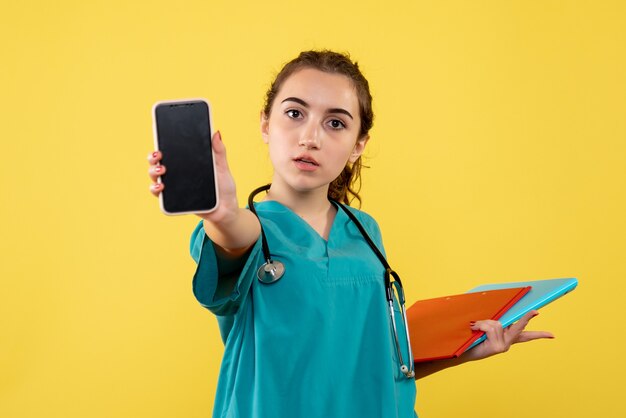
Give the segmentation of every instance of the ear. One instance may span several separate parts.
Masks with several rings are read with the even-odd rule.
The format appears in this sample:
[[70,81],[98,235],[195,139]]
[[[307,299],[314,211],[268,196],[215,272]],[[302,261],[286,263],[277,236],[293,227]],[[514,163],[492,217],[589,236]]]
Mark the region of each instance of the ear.
[[260,128],[264,143],[268,144],[269,140],[269,119],[266,114],[262,110],[260,113]]
[[355,145],[349,158],[349,163],[353,163],[361,156],[364,151],[366,145],[369,140],[369,135],[366,135],[358,139]]

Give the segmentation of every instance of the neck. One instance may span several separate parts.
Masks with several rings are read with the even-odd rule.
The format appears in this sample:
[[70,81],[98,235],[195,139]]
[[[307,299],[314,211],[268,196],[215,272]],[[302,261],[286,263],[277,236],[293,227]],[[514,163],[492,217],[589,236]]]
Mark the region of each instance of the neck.
[[281,187],[279,183],[273,183],[266,197],[267,200],[275,200],[288,207],[303,218],[314,218],[327,213],[332,207],[327,195],[328,191],[328,186],[303,192],[286,187]]
[[298,191],[274,177],[274,181],[265,199],[278,201],[289,208],[311,226],[323,239],[328,240],[330,232],[336,213],[335,207],[331,204],[327,197],[328,189],[328,185],[315,189],[304,191]]

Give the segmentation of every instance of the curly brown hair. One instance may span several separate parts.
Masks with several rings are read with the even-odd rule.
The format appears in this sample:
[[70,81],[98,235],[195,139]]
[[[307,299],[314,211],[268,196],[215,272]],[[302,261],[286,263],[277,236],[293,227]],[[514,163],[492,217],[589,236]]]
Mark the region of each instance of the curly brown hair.
[[[303,51],[297,57],[286,64],[277,75],[266,94],[263,112],[266,117],[270,116],[272,105],[282,85],[293,73],[305,68],[311,68],[329,73],[341,74],[349,78],[355,87],[359,104],[359,110],[361,123],[359,135],[359,139],[366,136],[373,125],[374,116],[372,108],[372,100],[367,79],[362,74],[357,63],[352,61],[349,55],[328,50],[312,51]],[[329,199],[335,200],[349,205],[353,199],[357,199],[360,206],[361,200],[359,193],[361,186],[361,170],[363,166],[361,156],[354,163],[346,165],[341,173],[329,186],[328,195]]]

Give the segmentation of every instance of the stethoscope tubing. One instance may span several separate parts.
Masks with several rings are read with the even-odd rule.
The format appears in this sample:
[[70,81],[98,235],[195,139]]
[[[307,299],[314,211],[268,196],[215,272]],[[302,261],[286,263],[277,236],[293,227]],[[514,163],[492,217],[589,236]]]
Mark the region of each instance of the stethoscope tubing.
[[[365,229],[352,212],[344,205],[336,201],[331,201],[342,209],[356,226],[364,239],[373,251],[385,269],[384,280],[386,297],[394,342],[398,357],[401,372],[408,378],[415,378],[414,366],[406,313],[404,292],[401,280],[399,276],[390,266],[384,256],[374,243]],[[282,276],[285,270],[284,265],[280,261],[272,259],[264,230],[261,224],[261,231],[262,249],[265,263],[258,268],[257,277],[260,282],[264,284],[271,284],[277,282]],[[395,318],[394,305],[394,288],[397,295],[403,321],[405,325],[405,333],[408,347],[409,363],[410,367],[405,364],[400,346]],[[251,211],[262,224],[254,206],[254,197],[259,193],[270,189],[271,184],[267,184],[257,188],[251,192],[248,198],[248,206]]]
[[[254,197],[260,193],[264,191],[268,191],[272,184],[267,184],[257,188],[251,192],[248,198],[248,206],[250,211],[256,216],[260,223],[259,217],[254,206]],[[272,261],[266,237],[262,225],[261,226],[262,250],[265,259],[268,263]]]
[[268,185],[261,186],[254,190],[253,190],[248,199],[248,206],[251,212],[258,218],[261,229],[262,249],[265,261],[266,262],[257,269],[257,277],[260,282],[266,284],[271,284],[277,282],[283,275],[285,271],[284,263],[272,259],[264,230],[254,205],[254,197],[260,192],[269,190],[272,184],[266,184]]

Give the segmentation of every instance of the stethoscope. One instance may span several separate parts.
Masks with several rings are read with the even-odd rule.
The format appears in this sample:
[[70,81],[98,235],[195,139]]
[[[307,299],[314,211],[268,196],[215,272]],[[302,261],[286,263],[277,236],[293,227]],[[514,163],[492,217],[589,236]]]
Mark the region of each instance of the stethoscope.
[[[414,378],[415,374],[406,313],[404,292],[400,277],[395,271],[391,269],[385,258],[376,246],[354,214],[347,209],[344,205],[336,201],[331,201],[343,210],[357,227],[363,237],[385,268],[384,280],[391,325],[400,366],[401,372],[408,378]],[[254,199],[260,192],[269,190],[271,185],[267,184],[252,191],[248,198],[248,206],[252,213],[258,218],[261,225],[261,231],[262,249],[265,261],[257,270],[257,277],[260,283],[267,284],[275,283],[283,277],[285,271],[285,267],[283,263],[277,260],[272,259],[266,237],[259,217],[254,206]],[[405,363],[401,352],[395,318],[394,307],[394,293],[396,293],[401,310],[405,330],[409,359],[409,366]]]

